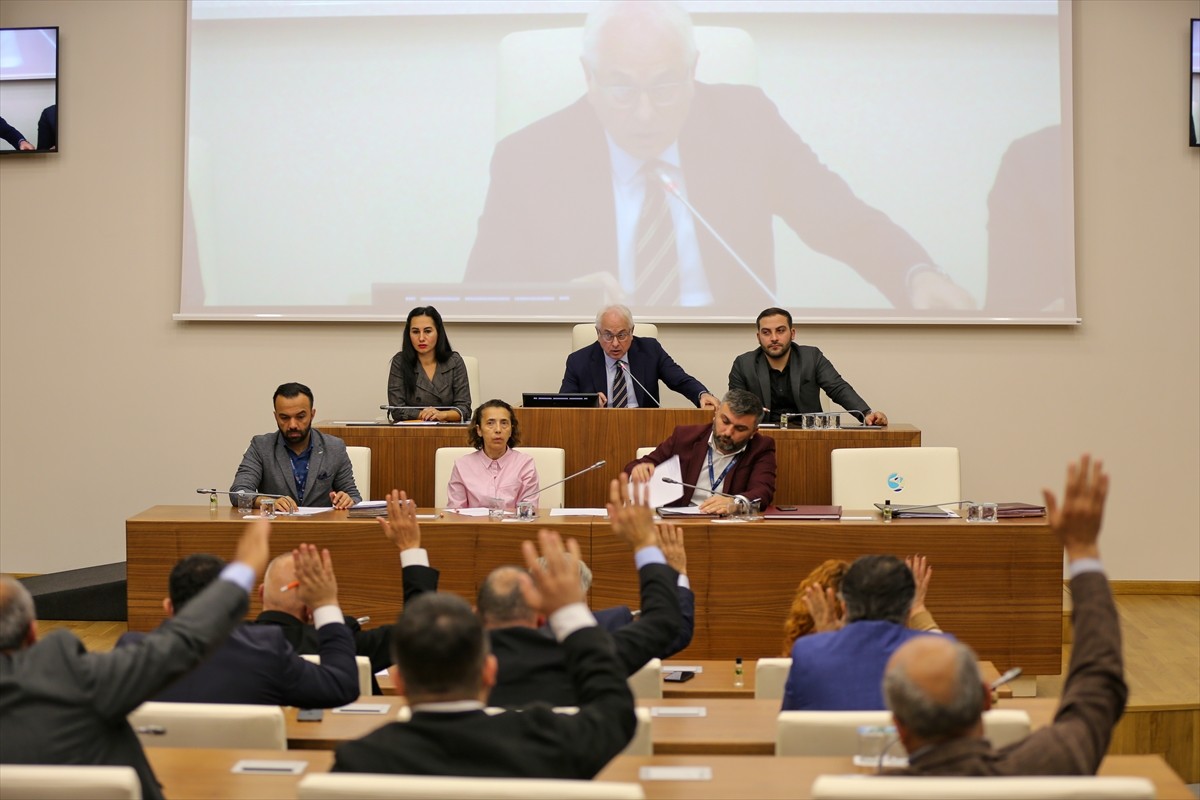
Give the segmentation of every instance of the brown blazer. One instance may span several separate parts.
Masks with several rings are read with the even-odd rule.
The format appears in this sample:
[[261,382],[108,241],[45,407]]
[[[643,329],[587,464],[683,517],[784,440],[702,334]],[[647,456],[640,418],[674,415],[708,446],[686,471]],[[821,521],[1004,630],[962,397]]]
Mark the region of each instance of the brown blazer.
[[[773,438],[757,433],[748,441],[746,448],[738,457],[721,486],[721,491],[730,494],[740,494],[751,500],[760,500],[763,508],[770,504],[776,487],[776,446]],[[645,457],[629,462],[624,469],[627,474],[639,463],[661,464],[675,454],[679,456],[682,482],[694,485],[706,461],[709,437],[712,431],[712,424],[677,426],[670,437]],[[690,504],[693,490],[685,487],[683,496],[669,506],[685,506]]]

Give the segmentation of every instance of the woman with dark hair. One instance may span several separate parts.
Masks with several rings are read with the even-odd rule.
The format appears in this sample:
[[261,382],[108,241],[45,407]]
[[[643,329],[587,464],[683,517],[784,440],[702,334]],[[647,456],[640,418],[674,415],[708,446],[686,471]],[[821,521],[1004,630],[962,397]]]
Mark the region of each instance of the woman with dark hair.
[[441,316],[433,306],[414,308],[409,312],[405,327],[406,333],[401,350],[392,359],[388,385],[388,402],[390,406],[402,406],[388,411],[392,421],[411,420],[454,422],[464,421],[470,415],[471,400],[466,368],[461,356],[451,348]]
[[469,441],[476,451],[460,458],[455,463],[449,482],[447,508],[490,508],[492,498],[502,498],[505,508],[514,508],[519,501],[538,501],[539,480],[533,457],[514,449],[519,442],[519,426],[511,406],[502,400],[494,399],[481,404],[474,412],[469,433]]

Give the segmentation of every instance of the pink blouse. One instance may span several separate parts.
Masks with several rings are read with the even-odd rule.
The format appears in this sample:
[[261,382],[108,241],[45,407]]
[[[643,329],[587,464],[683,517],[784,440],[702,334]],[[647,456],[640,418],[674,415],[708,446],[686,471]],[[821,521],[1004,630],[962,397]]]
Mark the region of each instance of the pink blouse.
[[538,501],[539,480],[533,457],[510,448],[499,459],[491,460],[482,449],[461,457],[455,462],[449,482],[447,508],[486,508],[490,506],[490,498],[502,497],[508,509],[515,508],[517,502],[523,500]]

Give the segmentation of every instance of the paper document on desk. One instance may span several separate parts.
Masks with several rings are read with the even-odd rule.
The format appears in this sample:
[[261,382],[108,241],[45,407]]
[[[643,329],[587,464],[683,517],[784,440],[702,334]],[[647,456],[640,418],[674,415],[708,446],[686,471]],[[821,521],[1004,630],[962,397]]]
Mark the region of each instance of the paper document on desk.
[[281,516],[310,516],[331,511],[332,507],[300,507],[292,511],[279,515]]
[[590,516],[607,517],[607,508],[552,508],[550,511],[550,517],[571,516]]
[[490,510],[486,508],[460,508],[458,509],[447,509],[448,512],[470,517],[486,517]]
[[[666,505],[682,497],[684,487],[679,485],[666,483],[664,478],[671,478],[677,481],[681,481],[681,470],[678,456],[673,456],[655,467],[654,473],[648,483],[649,491],[649,504],[653,509]],[[630,485],[630,497],[634,496],[631,480]]]

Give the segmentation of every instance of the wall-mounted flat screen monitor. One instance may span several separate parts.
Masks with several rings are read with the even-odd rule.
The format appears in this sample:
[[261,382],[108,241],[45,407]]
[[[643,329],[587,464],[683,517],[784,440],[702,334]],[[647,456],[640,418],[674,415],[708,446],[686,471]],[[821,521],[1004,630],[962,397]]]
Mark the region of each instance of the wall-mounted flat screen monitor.
[[58,27],[0,28],[0,155],[13,155],[58,151]]
[[1191,36],[1190,59],[1191,68],[1190,83],[1190,98],[1189,119],[1190,123],[1189,140],[1190,145],[1194,147],[1200,147],[1200,141],[1198,141],[1198,132],[1200,132],[1200,19],[1191,19]]

